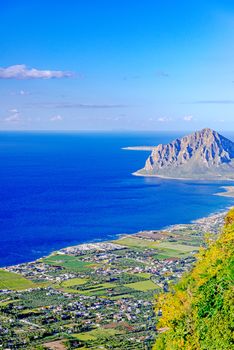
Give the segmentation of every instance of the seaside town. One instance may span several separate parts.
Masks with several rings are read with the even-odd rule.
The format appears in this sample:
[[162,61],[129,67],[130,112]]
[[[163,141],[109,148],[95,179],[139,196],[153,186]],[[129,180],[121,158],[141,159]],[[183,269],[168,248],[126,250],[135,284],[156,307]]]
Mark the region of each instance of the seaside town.
[[196,255],[200,247],[204,245],[208,232],[210,240],[216,238],[224,221],[225,212],[195,221],[190,224],[173,225],[162,230],[148,231],[142,231],[132,235],[122,235],[114,241],[83,244],[62,249],[36,261],[7,267],[0,271],[0,349],[49,349],[53,350],[82,349],[150,349],[160,329],[155,332],[155,325],[161,314],[161,310],[155,310],[154,300],[156,295],[162,291],[167,292],[171,284],[175,283],[185,272],[190,270],[196,259]]

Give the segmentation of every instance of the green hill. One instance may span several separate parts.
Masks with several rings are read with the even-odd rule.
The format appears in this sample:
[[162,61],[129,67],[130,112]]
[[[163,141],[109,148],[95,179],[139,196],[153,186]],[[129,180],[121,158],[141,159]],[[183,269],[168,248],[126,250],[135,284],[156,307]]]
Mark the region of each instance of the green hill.
[[226,217],[225,224],[223,231],[218,239],[214,242],[210,243],[209,247],[200,251],[197,263],[191,272],[185,276],[181,280],[170,293],[163,294],[159,296],[156,304],[157,312],[162,309],[162,316],[157,325],[158,336],[155,344],[153,350],[175,350],[179,349],[194,350],[227,350],[234,349],[234,339],[233,335],[234,321],[234,231],[234,207]]

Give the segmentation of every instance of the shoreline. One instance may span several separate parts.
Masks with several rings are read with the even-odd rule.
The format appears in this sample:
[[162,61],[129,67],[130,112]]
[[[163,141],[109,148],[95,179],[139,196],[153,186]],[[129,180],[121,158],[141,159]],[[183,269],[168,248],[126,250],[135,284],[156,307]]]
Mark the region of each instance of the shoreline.
[[[133,176],[146,177],[150,178],[153,177],[164,179],[173,180],[178,180],[185,181],[183,180],[192,181],[207,181],[211,182],[218,181],[234,181],[234,178],[216,178],[218,179],[202,178],[198,179],[194,178],[184,178],[180,177],[180,178],[175,177],[171,177],[162,175],[150,174],[143,174],[138,171],[132,173]],[[222,186],[223,188],[229,186]],[[233,187],[234,189],[234,186]],[[234,194],[233,195],[234,197]]]
[[214,195],[226,197],[230,197],[234,198],[234,186],[222,186],[220,187],[226,191],[222,192],[219,192],[214,194]]
[[124,147],[120,148],[123,150],[138,151],[148,151],[150,152],[156,147],[152,146],[129,146],[128,147]]
[[[192,221],[188,224],[179,224],[156,231],[141,231],[133,235],[126,235],[111,241],[79,245],[64,248],[34,262],[21,264],[9,267],[0,271],[1,310],[17,321],[13,323],[6,322],[6,328],[18,335],[23,326],[26,332],[31,331],[38,332],[37,338],[27,340],[27,350],[35,345],[51,344],[51,340],[57,342],[81,339],[83,347],[96,347],[98,339],[95,335],[105,335],[104,345],[109,343],[115,336],[116,344],[120,345],[120,336],[123,341],[120,347],[125,348],[125,340],[131,330],[130,341],[137,350],[137,344],[142,342],[142,338],[154,340],[155,334],[152,327],[157,321],[157,313],[155,313],[155,295],[169,291],[171,286],[178,282],[182,276],[190,271],[196,261],[198,252],[205,242],[206,233],[210,231],[211,237],[214,241],[219,237],[224,223],[226,211],[218,211],[208,216]],[[14,337],[16,346],[21,345],[19,337]],[[118,333],[120,325],[126,329],[125,333]],[[142,319],[142,314],[147,315]]]
[[232,206],[220,210],[199,218],[192,220],[187,223],[177,223],[170,225],[166,225],[159,229],[143,230],[131,233],[119,233],[112,236],[107,239],[99,239],[88,241],[73,245],[69,246],[61,247],[60,249],[54,250],[45,255],[39,257],[33,260],[22,262],[17,264],[1,266],[0,270],[4,270],[12,267],[16,267],[25,264],[29,264],[37,262],[52,255],[55,255],[64,251],[69,250],[74,248],[76,249],[80,247],[84,246],[88,247],[88,251],[91,246],[97,245],[98,246],[107,245],[110,243],[118,245],[118,241],[124,238],[130,238],[138,235],[143,232],[162,232],[173,229],[177,228],[179,226],[202,224],[206,224],[207,220],[215,220],[218,218],[223,217],[223,219]]

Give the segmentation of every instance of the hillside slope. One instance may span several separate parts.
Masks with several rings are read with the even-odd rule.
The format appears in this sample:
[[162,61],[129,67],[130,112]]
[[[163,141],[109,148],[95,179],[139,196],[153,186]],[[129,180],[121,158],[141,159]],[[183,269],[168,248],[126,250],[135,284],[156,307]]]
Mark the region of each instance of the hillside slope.
[[234,143],[215,131],[207,128],[201,130],[180,139],[177,139],[165,145],[161,144],[156,147],[154,147],[151,154],[146,161],[144,168],[135,173],[137,175],[169,177],[170,178],[182,178],[205,179],[234,179]]
[[234,207],[226,217],[225,226],[218,240],[210,244],[209,248],[200,252],[198,260],[193,270],[176,285],[174,291],[160,296],[157,301],[157,312],[162,309],[162,316],[157,326],[158,335],[154,350],[175,350],[179,349],[188,350],[227,350],[234,349],[233,326],[234,328],[234,300],[233,296],[234,284]]

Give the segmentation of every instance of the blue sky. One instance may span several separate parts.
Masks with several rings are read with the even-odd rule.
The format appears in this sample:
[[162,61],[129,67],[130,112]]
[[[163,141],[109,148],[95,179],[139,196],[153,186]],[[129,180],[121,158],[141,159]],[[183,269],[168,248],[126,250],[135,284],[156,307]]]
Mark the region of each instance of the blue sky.
[[234,130],[234,2],[225,0],[208,2],[200,1],[161,0],[157,1],[108,0],[24,1],[2,0],[0,6],[0,97],[0,129],[19,130],[192,130],[209,127],[219,130]]

